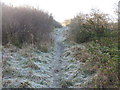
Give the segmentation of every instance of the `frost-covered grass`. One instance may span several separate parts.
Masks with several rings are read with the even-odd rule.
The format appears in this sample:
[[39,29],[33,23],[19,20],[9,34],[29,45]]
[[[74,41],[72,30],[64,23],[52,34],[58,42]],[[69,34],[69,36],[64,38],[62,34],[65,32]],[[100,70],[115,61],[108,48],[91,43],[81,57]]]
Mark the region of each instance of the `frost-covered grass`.
[[35,49],[30,49],[30,47],[26,48],[19,49],[12,46],[8,47],[10,48],[3,48],[3,66],[4,64],[3,69],[3,86],[6,87],[28,87],[37,88],[46,87],[50,87],[51,84],[50,84],[52,80],[50,73],[51,68],[50,64],[52,59],[52,53],[44,53],[39,51]]
[[[77,53],[77,54],[82,53],[84,53],[86,49],[84,45],[74,44],[73,45],[71,44],[69,42],[67,47],[67,44],[66,47],[64,51],[63,58],[63,62],[64,62],[62,66],[62,72],[63,74],[61,83],[62,87],[76,88],[85,87],[83,86],[88,87],[84,85],[89,82],[90,82],[90,81],[95,75],[95,73],[93,73],[88,70],[89,72],[86,71],[86,67],[84,66],[85,62],[82,61],[82,59],[86,59],[88,57],[85,57],[87,55],[83,55],[84,57],[78,58],[74,55]],[[69,45],[69,44],[70,44],[70,48]]]

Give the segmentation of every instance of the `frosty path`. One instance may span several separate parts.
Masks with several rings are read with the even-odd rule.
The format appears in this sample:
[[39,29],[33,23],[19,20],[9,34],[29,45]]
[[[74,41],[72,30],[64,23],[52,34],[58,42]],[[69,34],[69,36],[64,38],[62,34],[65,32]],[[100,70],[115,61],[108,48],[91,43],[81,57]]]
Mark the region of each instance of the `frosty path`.
[[53,85],[52,86],[56,88],[60,88],[60,81],[62,76],[61,67],[63,61],[62,60],[62,56],[64,48],[64,46],[62,42],[64,40],[63,33],[63,29],[57,29],[53,32],[55,33],[54,36],[54,55],[53,68],[53,72],[52,70],[53,76]]

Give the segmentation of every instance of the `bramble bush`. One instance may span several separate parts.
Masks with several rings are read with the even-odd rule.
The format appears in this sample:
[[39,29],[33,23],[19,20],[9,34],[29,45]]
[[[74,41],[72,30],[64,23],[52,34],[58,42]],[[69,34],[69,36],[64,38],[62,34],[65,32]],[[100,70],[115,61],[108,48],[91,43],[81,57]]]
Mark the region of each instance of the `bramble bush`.
[[[110,25],[111,27],[110,19],[109,21],[109,17],[108,15],[103,13],[98,10],[91,10],[93,11],[89,14],[81,14],[83,13],[78,14],[75,18],[71,19],[71,21],[70,26],[69,24],[71,30],[70,31],[70,36],[69,38],[77,42],[77,43],[81,43],[90,41],[96,39],[100,39],[102,37],[109,35],[111,32],[112,31]],[[112,25],[115,26],[115,24]]]

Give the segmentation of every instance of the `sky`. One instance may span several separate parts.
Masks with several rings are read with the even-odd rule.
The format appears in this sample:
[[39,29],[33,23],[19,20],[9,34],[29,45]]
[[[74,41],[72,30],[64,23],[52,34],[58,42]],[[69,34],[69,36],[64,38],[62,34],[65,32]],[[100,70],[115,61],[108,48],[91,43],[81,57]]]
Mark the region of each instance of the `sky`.
[[50,13],[52,13],[52,14],[57,21],[62,22],[67,19],[71,19],[72,18],[77,14],[80,12],[85,13],[89,13],[91,9],[101,9],[99,10],[105,13],[110,14],[114,19],[115,15],[115,13],[114,12],[116,7],[117,9],[117,4],[119,0],[2,0],[2,2],[5,2],[3,3],[15,6],[25,6],[23,5],[33,6],[42,10],[47,11]]

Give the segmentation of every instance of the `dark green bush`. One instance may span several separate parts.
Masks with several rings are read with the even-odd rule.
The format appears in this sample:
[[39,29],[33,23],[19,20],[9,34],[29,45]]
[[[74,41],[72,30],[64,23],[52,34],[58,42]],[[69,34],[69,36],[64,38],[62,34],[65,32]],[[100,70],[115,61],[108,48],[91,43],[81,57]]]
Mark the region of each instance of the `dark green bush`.
[[79,43],[83,43],[91,40],[92,34],[92,33],[86,30],[78,30],[76,33],[76,42]]
[[116,23],[114,24],[108,21],[110,20],[108,18],[109,16],[103,13],[98,10],[97,12],[97,10],[93,10],[89,15],[87,14],[81,14],[81,13],[71,20],[71,22],[69,26],[70,26],[70,36],[75,42],[80,43],[87,42],[91,40],[95,40],[98,39],[98,40],[103,37],[108,37],[112,35],[114,36],[115,35],[110,32],[112,32],[111,25],[114,26],[115,26]]

